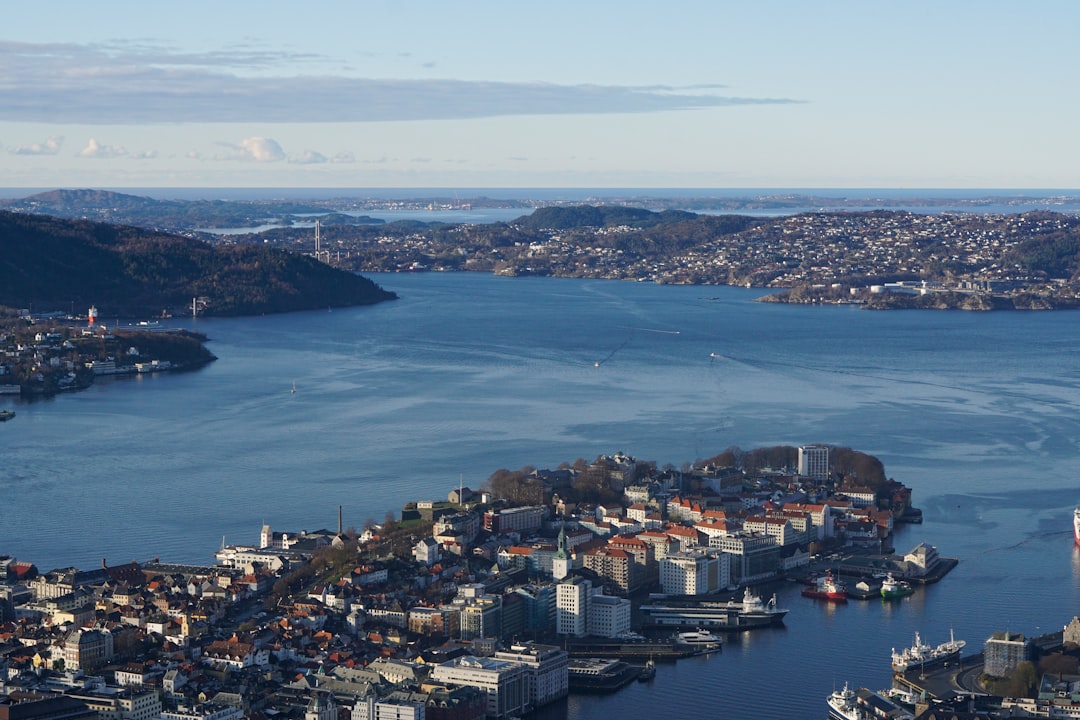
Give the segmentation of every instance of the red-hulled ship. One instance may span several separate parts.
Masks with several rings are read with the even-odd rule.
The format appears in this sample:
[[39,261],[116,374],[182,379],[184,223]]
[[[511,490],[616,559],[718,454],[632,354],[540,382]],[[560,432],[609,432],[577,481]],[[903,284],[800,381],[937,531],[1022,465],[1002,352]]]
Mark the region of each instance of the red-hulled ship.
[[846,587],[844,583],[833,577],[829,571],[823,576],[819,577],[815,580],[815,584],[802,590],[802,595],[807,597],[832,601],[842,602],[846,601],[847,597]]

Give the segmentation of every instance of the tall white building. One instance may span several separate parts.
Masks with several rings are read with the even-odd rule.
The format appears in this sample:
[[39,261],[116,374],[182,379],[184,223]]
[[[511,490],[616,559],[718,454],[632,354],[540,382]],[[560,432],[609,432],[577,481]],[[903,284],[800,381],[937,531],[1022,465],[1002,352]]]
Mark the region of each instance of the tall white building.
[[812,478],[818,480],[826,480],[829,476],[829,451],[827,446],[821,445],[810,445],[798,447],[798,472],[800,476]]
[[568,577],[557,584],[557,599],[556,628],[557,634],[584,637],[588,632],[588,604],[593,591],[592,583],[588,580],[578,577]]

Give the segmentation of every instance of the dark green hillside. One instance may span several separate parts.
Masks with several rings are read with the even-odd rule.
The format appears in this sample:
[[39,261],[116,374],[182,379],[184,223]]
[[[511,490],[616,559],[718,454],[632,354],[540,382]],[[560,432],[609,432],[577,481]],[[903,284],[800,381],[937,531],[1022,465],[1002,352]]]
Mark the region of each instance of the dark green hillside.
[[573,229],[589,227],[604,227],[625,225],[638,228],[642,228],[693,219],[696,215],[688,212],[668,210],[659,213],[638,208],[618,206],[596,206],[583,205],[579,206],[538,208],[530,215],[515,220],[514,224],[526,229]]
[[282,312],[338,306],[371,304],[396,297],[365,278],[327,266],[308,257],[257,246],[213,246],[185,238],[128,227],[81,221],[62,220],[43,216],[0,212],[0,306],[68,309],[96,305],[103,316],[159,314],[163,310],[183,312],[195,297],[206,298],[205,314],[234,315]]

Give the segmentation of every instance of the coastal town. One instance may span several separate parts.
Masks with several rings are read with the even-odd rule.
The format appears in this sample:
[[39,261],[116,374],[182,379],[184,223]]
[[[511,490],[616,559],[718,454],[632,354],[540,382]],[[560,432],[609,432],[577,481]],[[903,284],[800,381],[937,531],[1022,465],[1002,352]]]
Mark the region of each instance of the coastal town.
[[[205,335],[185,330],[156,331],[158,321],[143,321],[126,328],[99,322],[96,308],[90,307],[85,315],[79,318],[60,312],[32,315],[29,310],[20,311],[0,324],[0,396],[36,396],[83,389],[90,385],[95,377],[149,374],[199,367],[215,359],[203,344],[206,340]],[[12,418],[16,411],[7,410]]]
[[[988,309],[987,298],[1015,299],[1022,310],[1069,306],[1078,296],[1074,266],[1059,268],[1049,247],[1077,232],[1075,216],[1046,212],[1007,214],[922,214],[900,211],[818,212],[779,217],[684,215],[662,221],[657,213],[620,220],[617,208],[550,208],[510,223],[444,225],[396,224],[364,228],[332,225],[323,229],[318,250],[324,261],[359,272],[478,271],[507,276],[527,275],[644,281],[668,284],[720,285],[801,290],[795,296],[782,298],[794,302],[846,302],[882,307],[897,295],[929,295],[940,303],[947,294],[984,299],[983,303],[941,305],[975,310]],[[228,242],[258,242],[306,253],[314,247],[310,228],[288,228],[228,238]]]
[[[726,636],[783,624],[787,609],[777,605],[774,588],[785,579],[804,583],[811,598],[825,576],[844,589],[824,602],[874,598],[884,602],[942,578],[955,563],[924,543],[897,555],[891,546],[895,523],[920,523],[909,488],[875,473],[876,459],[846,448],[811,445],[744,452],[732,448],[716,458],[675,471],[619,452],[549,470],[498,471],[479,491],[458,485],[442,500],[413,500],[381,524],[367,521],[361,531],[346,525],[339,506],[336,530],[252,529],[252,542],[218,548],[213,565],[195,566],[154,559],[90,568],[38,569],[31,558],[0,557],[0,709],[6,718],[100,717],[115,720],[225,720],[244,717],[319,720],[511,718],[563,701],[573,692],[614,692],[629,682],[653,682],[653,664],[720,650]],[[996,672],[1006,677],[1036,649],[1013,632],[1006,640],[1021,642]],[[938,657],[916,642],[910,653],[923,653],[920,678]],[[920,662],[893,656],[898,679]],[[857,714],[865,702],[852,691],[841,699]],[[936,707],[926,684],[919,702]],[[940,702],[955,701],[955,693],[941,693]],[[1035,709],[1038,699],[1012,704]]]

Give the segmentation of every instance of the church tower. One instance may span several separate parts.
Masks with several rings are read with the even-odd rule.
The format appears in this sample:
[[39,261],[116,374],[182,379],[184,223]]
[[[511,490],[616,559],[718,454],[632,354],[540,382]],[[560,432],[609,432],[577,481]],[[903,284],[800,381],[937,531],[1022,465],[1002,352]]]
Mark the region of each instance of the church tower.
[[570,571],[570,558],[566,548],[565,520],[560,527],[557,543],[557,550],[553,557],[552,564],[552,573],[555,580],[561,580],[568,576]]

